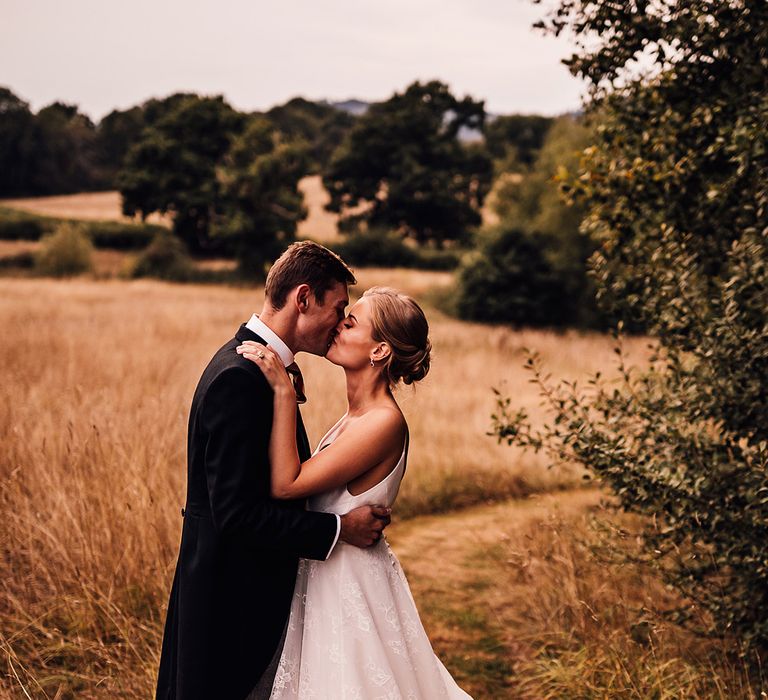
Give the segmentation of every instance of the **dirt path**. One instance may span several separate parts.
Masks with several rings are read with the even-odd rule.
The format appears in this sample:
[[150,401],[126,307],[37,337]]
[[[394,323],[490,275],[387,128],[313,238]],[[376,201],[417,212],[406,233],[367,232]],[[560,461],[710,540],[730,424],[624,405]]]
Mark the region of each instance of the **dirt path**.
[[515,630],[509,626],[535,592],[535,583],[515,577],[515,569],[520,567],[519,554],[536,529],[555,520],[560,524],[583,518],[600,503],[601,493],[592,489],[562,492],[437,516],[431,516],[393,523],[388,532],[388,539],[405,570],[424,623],[437,653],[466,690],[476,699],[518,697],[515,680],[516,657],[525,652],[515,644]]

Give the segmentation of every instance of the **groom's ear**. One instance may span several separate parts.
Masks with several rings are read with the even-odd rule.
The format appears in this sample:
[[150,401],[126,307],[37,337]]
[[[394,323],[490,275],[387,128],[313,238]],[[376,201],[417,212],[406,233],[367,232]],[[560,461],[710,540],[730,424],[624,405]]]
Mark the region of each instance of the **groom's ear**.
[[312,293],[308,284],[301,284],[296,289],[293,296],[297,307],[300,312],[305,312],[308,310],[309,306],[310,297]]

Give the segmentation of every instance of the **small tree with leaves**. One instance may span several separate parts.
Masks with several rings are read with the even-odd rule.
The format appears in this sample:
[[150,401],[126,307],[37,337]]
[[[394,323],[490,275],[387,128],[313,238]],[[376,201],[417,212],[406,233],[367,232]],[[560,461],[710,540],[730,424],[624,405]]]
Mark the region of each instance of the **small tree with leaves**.
[[263,118],[252,118],[243,133],[234,140],[218,171],[222,202],[221,213],[216,219],[213,231],[215,235],[229,240],[228,248],[234,249],[242,272],[260,279],[265,277],[268,264],[277,257],[294,238],[298,222],[306,217],[306,209],[297,184],[306,171],[308,158],[307,145],[299,142],[285,142],[270,122]]
[[579,153],[591,140],[590,130],[577,119],[562,117],[554,121],[531,169],[522,177],[502,178],[495,188],[492,206],[501,221],[496,230],[486,230],[480,235],[476,251],[463,260],[457,280],[455,307],[461,317],[472,320],[519,325],[559,327],[607,327],[607,321],[597,313],[592,282],[587,275],[587,260],[596,246],[579,228],[584,212],[582,206],[567,206],[558,193],[558,173],[579,162]]
[[124,214],[131,216],[138,214],[144,219],[152,212],[172,214],[174,231],[192,251],[211,249],[211,224],[221,205],[220,185],[216,176],[218,167],[233,139],[242,130],[244,118],[220,97],[202,97],[192,94],[170,95],[162,101],[152,101],[145,106],[145,118],[148,125],[141,133],[141,137],[128,152],[118,179]]
[[[590,262],[602,307],[648,329],[654,351],[649,367],[628,367],[621,346],[621,324],[617,331],[620,381],[610,385],[597,373],[586,387],[566,383],[552,384],[534,350],[527,361],[553,414],[553,422],[535,430],[525,411],[501,396],[494,429],[499,439],[583,463],[614,491],[622,508],[650,516],[643,532],[647,560],[701,612],[710,632],[736,635],[746,647],[758,650],[768,647],[768,264],[768,70],[768,5],[762,0],[676,0],[617,2],[563,0],[541,26],[556,33],[572,29],[580,48],[567,63],[573,72],[591,81],[591,109],[600,113],[598,137],[565,189],[589,209],[585,227],[600,245]],[[691,607],[679,612],[681,620],[691,620]]]
[[362,224],[396,231],[421,243],[429,242],[441,246],[448,241],[465,240],[470,230],[481,223],[480,210],[492,180],[492,164],[483,144],[463,141],[461,136],[473,131],[479,134],[484,127],[485,114],[484,105],[468,97],[457,99],[444,83],[432,81],[424,84],[417,82],[384,102],[373,105],[355,124],[335,154],[323,179],[331,197],[330,210],[343,213],[341,226],[351,231]]

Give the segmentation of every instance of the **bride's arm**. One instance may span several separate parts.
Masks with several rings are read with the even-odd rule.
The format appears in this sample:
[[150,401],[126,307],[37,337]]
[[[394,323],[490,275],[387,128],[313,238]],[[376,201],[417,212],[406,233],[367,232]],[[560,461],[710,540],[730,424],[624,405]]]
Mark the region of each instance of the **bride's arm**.
[[[258,365],[274,390],[274,411],[269,450],[271,473],[271,496],[280,499],[293,499],[302,498],[346,484],[366,472],[394,454],[400,454],[405,437],[405,425],[400,413],[393,408],[380,408],[370,411],[357,422],[354,431],[345,431],[328,446],[305,462],[300,462],[296,442],[296,399],[293,386],[278,356],[268,348],[248,341],[248,345],[239,346],[238,352]],[[263,352],[264,357],[259,357],[258,352]]]

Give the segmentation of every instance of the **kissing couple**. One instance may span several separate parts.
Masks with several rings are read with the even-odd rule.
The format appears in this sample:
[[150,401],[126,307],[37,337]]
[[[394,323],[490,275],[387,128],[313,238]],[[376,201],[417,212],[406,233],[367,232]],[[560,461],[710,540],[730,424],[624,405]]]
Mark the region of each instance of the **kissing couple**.
[[[283,700],[468,699],[433,652],[399,562],[383,536],[406,466],[409,441],[408,426],[392,392],[397,385],[420,381],[429,371],[431,346],[425,314],[412,298],[382,286],[367,290],[347,314],[348,286],[357,283],[351,269],[334,253],[313,242],[292,243],[271,268],[266,281],[264,309],[240,327],[234,337],[216,352],[201,376],[192,402],[188,430],[188,483],[180,550],[167,611],[156,696],[160,700]],[[348,409],[311,452],[298,405],[304,401],[302,377],[293,357],[300,351],[322,356],[345,370]]]

